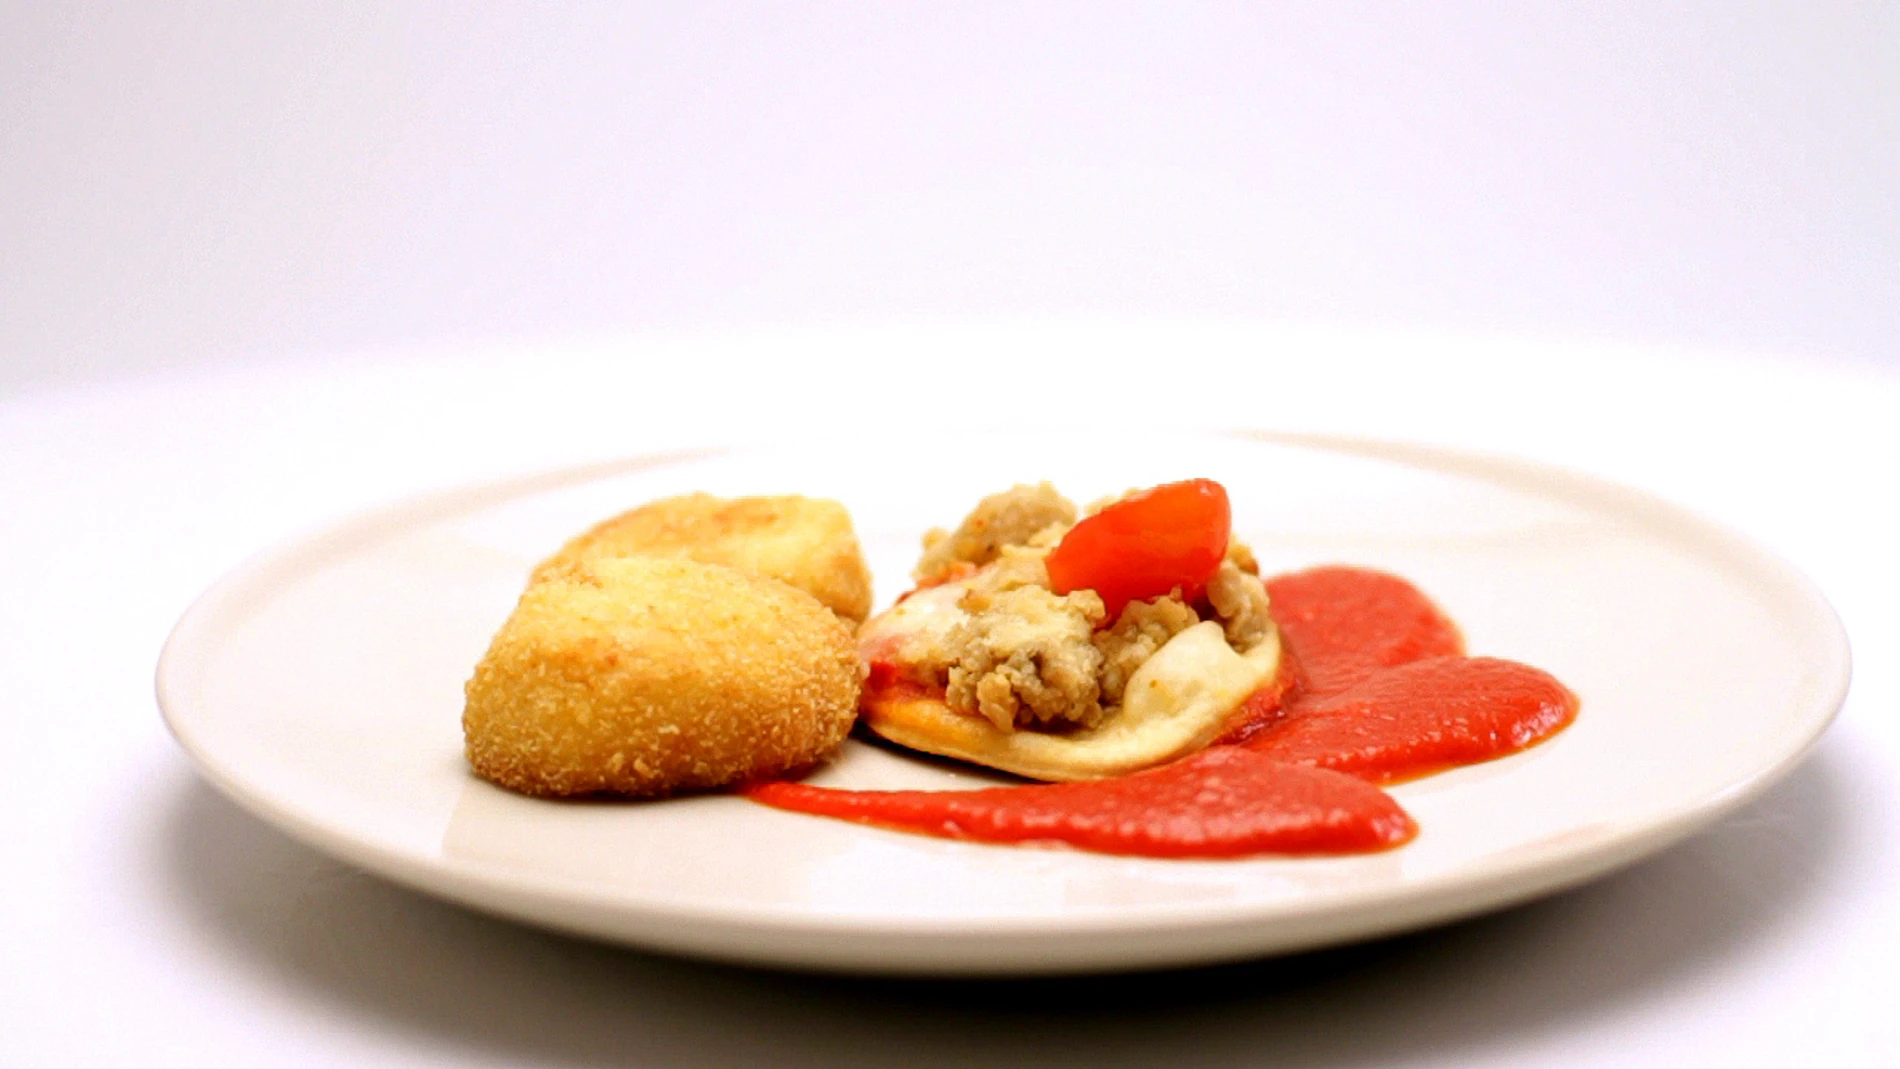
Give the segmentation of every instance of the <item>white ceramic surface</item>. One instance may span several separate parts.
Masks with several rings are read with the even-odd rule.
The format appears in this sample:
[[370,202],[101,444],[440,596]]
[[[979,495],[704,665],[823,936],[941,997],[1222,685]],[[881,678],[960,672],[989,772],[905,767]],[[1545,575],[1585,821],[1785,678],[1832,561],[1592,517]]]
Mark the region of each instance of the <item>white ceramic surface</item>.
[[[1577,883],[1657,851],[1753,797],[1793,766],[1841,706],[1850,673],[1846,640],[1826,600],[1796,571],[1746,540],[1635,490],[1523,462],[1366,441],[1284,435],[1188,436],[1120,443],[1029,437],[909,442],[879,452],[824,441],[623,461],[461,490],[376,510],[246,564],[203,596],[178,624],[159,664],[158,697],[172,731],[208,778],[244,806],[299,839],[399,882],[502,915],[630,944],[733,960],[800,967],[953,974],[1053,972],[1208,962],[1372,937],[1493,909]],[[642,804],[545,802],[514,796],[473,778],[461,759],[461,685],[536,559],[590,521],[650,498],[697,488],[722,493],[797,492],[839,497],[853,510],[885,603],[901,589],[921,531],[955,521],[977,496],[1017,481],[1050,478],[1077,500],[1188,475],[1222,479],[1235,501],[1235,525],[1269,572],[1331,560],[1387,568],[1413,579],[1461,623],[1473,652],[1519,659],[1554,672],[1583,698],[1575,726],[1534,751],[1394,788],[1423,831],[1408,847],[1359,858],[1162,861],[942,841],[783,813],[723,795]],[[839,786],[946,786],[985,782],[980,774],[916,761],[855,741],[815,781]]]

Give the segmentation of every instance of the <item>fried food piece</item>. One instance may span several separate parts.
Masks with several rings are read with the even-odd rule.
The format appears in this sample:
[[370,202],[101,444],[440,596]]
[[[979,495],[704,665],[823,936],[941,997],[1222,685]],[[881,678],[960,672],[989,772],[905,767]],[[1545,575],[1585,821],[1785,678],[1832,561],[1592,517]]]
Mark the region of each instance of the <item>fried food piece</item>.
[[1005,546],[1029,544],[1050,527],[1065,528],[1076,521],[1076,507],[1047,481],[1034,486],[1020,485],[982,499],[953,533],[934,528],[924,536],[925,552],[913,572],[915,580],[925,584],[942,578],[963,563],[981,567],[997,558]]
[[864,673],[850,626],[805,591],[713,563],[655,557],[605,558],[575,562],[530,585],[467,683],[463,722],[468,760],[479,776],[531,795],[562,796],[602,792],[646,797],[716,787],[789,773],[816,763],[837,748],[853,722]]
[[534,570],[536,581],[579,563],[606,557],[653,556],[683,558],[735,568],[779,580],[809,593],[841,616],[859,623],[870,613],[871,577],[847,510],[836,501],[791,495],[724,499],[702,492],[656,501],[602,522],[573,539]]

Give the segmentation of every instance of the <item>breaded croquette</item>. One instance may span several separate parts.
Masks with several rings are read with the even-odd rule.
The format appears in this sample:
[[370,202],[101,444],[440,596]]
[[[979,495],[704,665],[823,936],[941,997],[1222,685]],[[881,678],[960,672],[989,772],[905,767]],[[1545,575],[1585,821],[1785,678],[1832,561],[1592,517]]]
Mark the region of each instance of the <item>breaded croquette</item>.
[[503,786],[532,795],[563,796],[602,792],[644,797],[723,786],[807,768],[835,750],[852,725],[864,672],[850,626],[808,593],[775,580],[700,561],[658,557],[605,558],[575,561],[531,583],[467,683],[463,722],[468,760],[478,774]]
[[868,615],[871,603],[871,576],[847,511],[835,501],[797,496],[721,498],[702,492],[656,501],[607,520],[574,538],[534,570],[537,580],[578,562],[607,557],[646,556],[682,557],[768,576],[808,592],[839,615],[858,623]]

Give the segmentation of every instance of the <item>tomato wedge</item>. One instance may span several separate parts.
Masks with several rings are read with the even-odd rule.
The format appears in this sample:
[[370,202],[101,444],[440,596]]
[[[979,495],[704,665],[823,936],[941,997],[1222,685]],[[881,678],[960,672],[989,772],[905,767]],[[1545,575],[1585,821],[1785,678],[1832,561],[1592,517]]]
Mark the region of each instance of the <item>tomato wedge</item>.
[[1204,478],[1161,485],[1136,493],[1077,523],[1047,557],[1047,568],[1055,593],[1065,594],[1078,589],[1093,589],[1103,598],[1111,624],[1129,602],[1165,596],[1178,587],[1190,601],[1198,598],[1226,555],[1232,516],[1228,496],[1221,484]]

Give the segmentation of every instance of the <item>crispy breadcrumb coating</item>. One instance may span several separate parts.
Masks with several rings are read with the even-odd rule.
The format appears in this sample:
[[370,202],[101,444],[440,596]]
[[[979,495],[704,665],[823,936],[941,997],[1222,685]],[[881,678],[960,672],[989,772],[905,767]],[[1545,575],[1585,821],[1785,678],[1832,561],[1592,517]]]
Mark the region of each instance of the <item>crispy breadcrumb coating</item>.
[[810,593],[841,616],[859,623],[870,613],[871,577],[848,513],[839,502],[793,495],[724,499],[702,492],[656,501],[607,520],[571,540],[534,570],[537,580],[581,561],[610,557],[645,556],[679,557],[727,566],[777,579]]
[[1122,700],[1128,679],[1173,636],[1199,622],[1196,610],[1177,595],[1172,595],[1147,601],[1130,601],[1112,626],[1095,634],[1091,640],[1102,656],[1100,675],[1101,702],[1105,705],[1118,705]]
[[1021,726],[1094,725],[1103,715],[1097,679],[1102,657],[1090,639],[1105,610],[1099,596],[1087,590],[1060,597],[1044,587],[1028,585],[998,593],[953,632],[948,642],[955,659],[948,671],[947,702],[956,710],[983,716],[1003,732]]
[[784,583],[713,564],[654,556],[577,561],[530,585],[467,683],[463,722],[468,760],[479,776],[532,795],[561,796],[603,792],[645,797],[715,787],[807,768],[837,748],[853,722],[864,671],[850,627],[813,597]]
[[1064,528],[1076,522],[1076,507],[1046,481],[1035,486],[1023,485],[983,498],[953,533],[934,528],[924,536],[925,551],[912,574],[920,584],[939,579],[961,562],[982,566],[996,559],[1004,546],[1029,544],[1034,537],[1054,525]]

